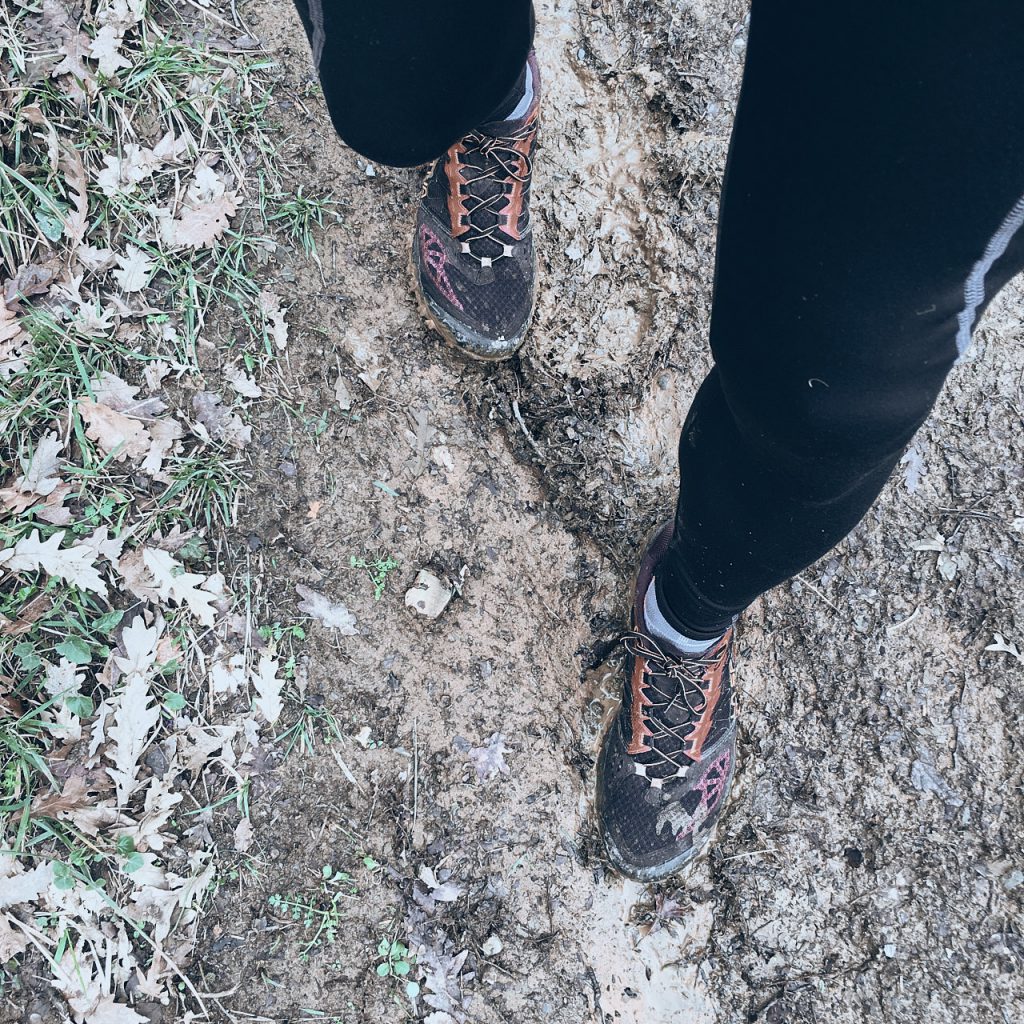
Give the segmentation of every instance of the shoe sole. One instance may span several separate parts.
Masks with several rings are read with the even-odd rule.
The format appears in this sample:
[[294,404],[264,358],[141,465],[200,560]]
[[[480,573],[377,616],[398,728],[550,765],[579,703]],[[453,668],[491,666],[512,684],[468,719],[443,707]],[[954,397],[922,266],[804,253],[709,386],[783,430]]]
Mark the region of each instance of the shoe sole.
[[[719,815],[715,823],[703,838],[699,846],[693,846],[678,858],[665,864],[649,868],[638,868],[621,857],[607,833],[601,828],[602,804],[600,797],[600,787],[595,787],[595,798],[594,803],[598,819],[598,827],[609,863],[615,870],[634,881],[648,883],[662,881],[686,870],[708,853],[716,841],[719,825],[732,801],[736,771],[734,770],[725,792],[721,798]],[[656,525],[648,534],[643,546],[640,560],[632,581],[631,592],[634,596],[629,615],[628,628],[633,628],[637,590],[645,556],[661,533],[673,520]],[[616,724],[617,712],[611,719],[602,738],[601,749],[603,755],[608,732]]]
[[538,291],[537,278],[538,261],[535,248],[533,256],[533,281],[529,314],[526,323],[527,325],[522,338],[513,350],[497,355],[488,355],[476,352],[462,344],[444,322],[430,307],[429,302],[422,288],[413,250],[416,243],[416,215],[413,220],[412,244],[408,252],[408,264],[413,293],[421,316],[429,328],[438,334],[453,348],[461,354],[480,362],[495,363],[506,361],[516,355],[523,346],[531,328],[535,311]]

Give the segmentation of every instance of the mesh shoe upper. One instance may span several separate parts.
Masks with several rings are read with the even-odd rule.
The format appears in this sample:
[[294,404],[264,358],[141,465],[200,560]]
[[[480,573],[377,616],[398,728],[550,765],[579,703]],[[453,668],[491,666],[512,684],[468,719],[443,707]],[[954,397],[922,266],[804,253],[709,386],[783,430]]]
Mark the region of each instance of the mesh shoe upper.
[[418,288],[431,313],[456,343],[483,358],[498,358],[512,353],[520,345],[532,314],[535,280],[535,259],[529,209],[532,166],[540,107],[535,87],[535,100],[522,120],[487,123],[452,146],[432,169],[418,214],[413,249]]
[[[626,675],[622,705],[604,740],[598,770],[598,816],[610,860],[627,874],[645,881],[667,876],[685,865],[701,849],[722,809],[734,772],[736,728],[732,712],[730,671],[733,634],[731,629],[703,655],[682,654],[656,642],[644,628],[642,597],[634,603],[634,630],[624,639],[627,648]],[[645,594],[655,560],[649,551],[638,579],[638,594]]]

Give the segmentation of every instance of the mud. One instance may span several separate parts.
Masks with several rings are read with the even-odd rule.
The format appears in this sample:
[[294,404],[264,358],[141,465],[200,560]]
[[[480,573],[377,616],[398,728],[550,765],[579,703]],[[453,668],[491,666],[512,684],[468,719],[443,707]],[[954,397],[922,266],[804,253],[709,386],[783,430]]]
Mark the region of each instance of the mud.
[[[253,487],[240,515],[239,547],[247,546],[254,600],[267,621],[294,617],[296,582],[346,602],[360,634],[338,640],[314,625],[298,666],[307,705],[336,714],[343,740],[284,758],[272,749],[253,806],[255,876],[247,871],[215,896],[197,961],[213,1008],[227,1020],[414,1020],[575,1024],[773,1021],[1006,1022],[1023,1019],[1021,797],[1022,663],[987,647],[995,634],[1024,640],[1021,287],[1012,287],[987,315],[970,360],[960,368],[914,448],[922,474],[904,466],[869,517],[824,561],[755,605],[743,619],[739,651],[741,765],[735,799],[713,853],[675,883],[644,890],[605,871],[589,808],[598,726],[614,700],[628,576],[645,530],[673,503],[675,436],[704,371],[717,197],[742,62],[745,7],[727,0],[689,5],[549,0],[538,5],[546,116],[535,189],[543,278],[535,330],[519,360],[497,369],[464,364],[419,321],[406,279],[407,230],[419,192],[419,172],[372,168],[339,144],[316,94],[304,35],[286,5],[252,0],[239,10],[282,68],[278,110],[298,185],[337,198],[340,218],[319,237],[321,263],[279,251],[276,288],[290,302],[291,339],[282,386],[301,416],[267,400],[254,428]],[[335,943],[300,959],[303,929],[267,909],[272,893],[316,893],[325,863],[351,872],[357,886]],[[376,971],[379,939],[414,936],[448,983],[432,1005]],[[424,566],[462,591],[435,623],[418,619],[401,598]],[[377,553],[399,561],[380,598],[350,559]],[[480,780],[467,753],[502,736],[508,770]],[[431,907],[422,867],[464,891]],[[355,400],[346,416],[333,399],[339,372]],[[941,532],[943,553],[913,548]]]

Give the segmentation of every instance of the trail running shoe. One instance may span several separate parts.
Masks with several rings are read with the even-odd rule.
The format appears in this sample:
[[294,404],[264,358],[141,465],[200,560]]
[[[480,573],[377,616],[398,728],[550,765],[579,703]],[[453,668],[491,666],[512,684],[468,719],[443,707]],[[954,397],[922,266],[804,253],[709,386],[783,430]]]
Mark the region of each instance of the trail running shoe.
[[529,63],[534,85],[533,102],[523,118],[484,124],[451,147],[432,167],[418,212],[412,251],[415,288],[427,318],[446,339],[471,356],[485,360],[500,360],[512,356],[523,342],[531,320],[535,298],[536,260],[529,209],[532,169],[539,115],[539,80],[535,56],[531,53]]
[[628,652],[622,705],[604,740],[597,771],[597,809],[599,825],[611,863],[629,877],[646,882],[662,879],[680,870],[696,856],[709,841],[731,785],[735,762],[736,727],[732,712],[730,676],[733,628],[701,655],[683,654],[654,639],[646,630],[643,615],[644,599],[656,565],[672,536],[672,523],[662,529],[643,556],[635,587],[631,632],[623,639]]

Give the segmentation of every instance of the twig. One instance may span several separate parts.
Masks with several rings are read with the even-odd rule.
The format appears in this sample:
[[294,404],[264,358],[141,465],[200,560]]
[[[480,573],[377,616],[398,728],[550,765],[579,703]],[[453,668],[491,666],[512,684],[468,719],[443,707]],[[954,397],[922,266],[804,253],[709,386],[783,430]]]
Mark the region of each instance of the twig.
[[518,400],[513,399],[511,405],[514,416],[523,432],[528,442],[537,454],[543,457],[544,453],[530,432],[526,425],[519,408]]

